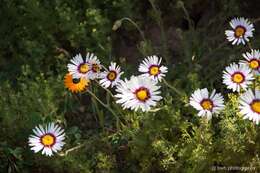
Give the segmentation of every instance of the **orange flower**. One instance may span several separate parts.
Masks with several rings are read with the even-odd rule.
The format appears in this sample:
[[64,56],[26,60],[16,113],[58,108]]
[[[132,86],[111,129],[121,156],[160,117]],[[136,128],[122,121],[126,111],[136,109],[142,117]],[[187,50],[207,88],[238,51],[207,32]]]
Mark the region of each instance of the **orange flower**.
[[90,80],[83,78],[76,79],[76,77],[74,80],[71,74],[67,73],[64,78],[64,83],[65,87],[73,93],[76,93],[81,92],[85,90],[86,90],[90,83]]

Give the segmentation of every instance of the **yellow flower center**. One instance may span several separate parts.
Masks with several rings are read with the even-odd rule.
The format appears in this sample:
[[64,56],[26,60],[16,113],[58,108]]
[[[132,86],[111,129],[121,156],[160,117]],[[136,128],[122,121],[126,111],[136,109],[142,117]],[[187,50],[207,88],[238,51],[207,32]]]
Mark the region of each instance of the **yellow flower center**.
[[89,70],[89,66],[86,64],[81,64],[79,68],[80,73],[87,73]]
[[150,93],[148,89],[143,87],[142,87],[138,89],[137,89],[135,93],[136,96],[138,100],[142,101],[143,102],[144,102],[148,99],[150,98]]
[[101,71],[100,70],[100,66],[97,64],[93,64],[92,67],[92,71],[97,72]]
[[243,82],[245,78],[243,74],[239,72],[237,72],[233,74],[232,77],[232,81],[239,84]]
[[250,68],[255,69],[257,69],[259,66],[259,61],[255,59],[254,59],[250,61],[249,64]]
[[235,32],[235,36],[238,37],[244,36],[244,35],[246,31],[246,29],[242,26],[238,26],[237,28],[236,26]]
[[154,65],[149,68],[149,73],[154,76],[158,75],[160,72],[160,70],[158,66]]
[[254,100],[251,104],[251,109],[255,112],[259,114],[260,114],[260,100]]
[[212,101],[208,99],[205,99],[201,101],[201,105],[204,110],[212,110],[213,106],[213,102]]
[[116,79],[117,75],[118,74],[114,71],[110,71],[107,76],[108,80],[113,81]]
[[41,143],[45,146],[52,146],[55,142],[55,137],[51,134],[47,134],[41,137]]

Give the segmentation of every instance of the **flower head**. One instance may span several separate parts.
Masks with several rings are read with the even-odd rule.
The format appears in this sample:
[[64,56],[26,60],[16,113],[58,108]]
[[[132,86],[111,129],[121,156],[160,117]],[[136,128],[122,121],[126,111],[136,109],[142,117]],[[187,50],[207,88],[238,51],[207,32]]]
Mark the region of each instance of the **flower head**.
[[155,55],[153,56],[149,56],[145,59],[142,62],[139,66],[139,72],[143,73],[143,76],[148,77],[156,81],[161,81],[162,78],[165,77],[165,72],[166,74],[168,70],[166,66],[161,65],[161,60],[163,60]]
[[125,81],[121,81],[117,86],[116,91],[119,93],[114,96],[119,99],[116,102],[122,105],[124,109],[129,108],[136,111],[140,108],[143,112],[146,111],[150,110],[151,107],[157,105],[155,104],[163,98],[160,95],[159,97],[160,91],[159,92],[160,87],[155,84],[158,83],[149,78],[147,78],[143,76],[132,76],[129,80],[125,79]]
[[85,62],[90,65],[88,76],[89,79],[93,80],[99,78],[100,76],[101,65],[99,60],[96,55],[95,55],[92,53],[87,53]]
[[65,135],[64,131],[60,126],[56,125],[53,123],[49,123],[49,124],[44,126],[40,125],[35,127],[33,130],[34,134],[29,136],[29,145],[34,152],[36,153],[42,150],[42,154],[48,156],[52,156],[54,151],[55,152],[56,152],[60,151],[65,143],[62,141],[65,139]]
[[233,92],[237,91],[238,92],[242,89],[247,89],[248,87],[252,82],[252,81],[254,78],[252,73],[248,66],[242,65],[240,65],[233,63],[225,69],[223,76],[223,82],[227,87],[228,88],[233,90]]
[[222,110],[224,109],[224,99],[222,95],[213,90],[211,94],[209,94],[209,92],[207,88],[203,88],[205,89],[198,89],[194,91],[190,98],[190,105],[199,111],[198,114],[198,116],[205,116],[208,118],[206,119],[211,119],[213,113],[217,114],[218,113]]
[[67,73],[64,78],[64,84],[67,89],[74,93],[82,92],[82,91],[86,90],[89,85],[90,81],[88,79],[81,77],[83,78],[73,78],[73,76],[71,74]]
[[67,65],[69,73],[74,77],[72,78],[80,78],[85,77],[83,78],[88,78],[89,73],[91,69],[90,64],[86,63],[86,61],[84,61],[81,55],[82,54],[78,54],[69,61],[72,62]]
[[260,54],[259,50],[251,50],[251,52],[247,52],[243,54],[243,56],[245,60],[241,60],[240,63],[241,64],[248,66],[256,75],[259,74],[260,70]]
[[227,37],[228,41],[232,42],[233,46],[235,44],[239,45],[240,43],[244,44],[249,41],[249,37],[253,37],[253,31],[255,30],[253,25],[249,20],[242,17],[238,18],[235,18],[230,21],[230,25],[232,28],[232,30],[226,30],[225,33]]
[[122,70],[121,69],[120,67],[116,65],[116,63],[111,62],[111,66],[110,64],[108,71],[102,72],[100,75],[101,78],[100,83],[103,87],[108,88],[109,86],[113,87],[118,84],[119,80],[120,82],[120,76],[124,73],[120,71]]
[[255,90],[254,94],[253,91],[250,89],[244,93],[240,98],[240,102],[239,100],[240,106],[239,104],[240,112],[243,116],[244,114],[244,119],[248,119],[251,120],[257,124],[259,123],[260,119],[260,90]]

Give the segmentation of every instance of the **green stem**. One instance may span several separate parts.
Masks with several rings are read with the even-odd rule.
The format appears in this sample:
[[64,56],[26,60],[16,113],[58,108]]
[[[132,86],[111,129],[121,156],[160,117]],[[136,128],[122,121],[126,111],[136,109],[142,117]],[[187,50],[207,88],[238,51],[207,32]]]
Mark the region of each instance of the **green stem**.
[[115,99],[114,96],[111,91],[106,88],[102,86],[101,87],[114,99]]
[[110,105],[110,97],[111,97],[109,93],[106,93],[106,101],[107,105]]
[[67,155],[71,152],[79,149],[85,146],[84,142],[83,144],[79,144],[79,145],[69,149],[63,152],[58,154],[59,156],[63,156],[62,157]]
[[70,57],[70,53],[68,51],[63,48],[56,47],[56,51],[60,53],[63,53],[66,57]]
[[182,96],[182,94],[178,89],[171,85],[164,79],[163,80],[164,84],[175,92],[180,96]]
[[251,22],[256,23],[260,21],[260,18],[257,18],[255,19]]
[[111,112],[116,119],[118,119],[118,117],[116,113],[111,109],[111,107],[101,101],[95,94],[88,90],[86,91],[96,100],[104,107]]
[[255,79],[253,81],[253,85],[254,91],[256,88],[257,84],[256,79],[257,81],[257,75],[254,75]]
[[[111,91],[101,85],[98,85],[101,87],[112,97],[115,102],[116,100],[116,99]],[[118,112],[122,115],[123,115],[123,114],[120,108],[119,108],[117,104],[114,104]],[[96,82],[99,84],[97,81]],[[109,104],[108,102],[107,105]]]
[[249,49],[253,49],[253,48],[250,42],[247,42],[247,44],[249,48]]
[[163,21],[161,17],[161,12],[157,9],[155,5],[154,0],[149,0],[150,3],[152,7],[154,12],[155,12],[155,15],[156,21],[160,29],[161,33],[161,39],[162,43],[163,55],[165,59],[168,64],[170,63],[168,56],[167,47],[167,40],[164,27]]
[[102,69],[103,68],[107,71],[109,71],[105,66],[101,65]]
[[[93,115],[96,121],[100,123],[99,124],[101,125],[102,128],[103,126],[102,122],[104,118],[103,115],[100,110],[98,106],[98,105],[97,101],[93,98],[91,98],[92,104],[93,102],[92,106],[93,112],[96,112],[97,113],[97,117],[96,114]],[[95,88],[92,86],[91,85],[91,89],[93,92]]]
[[125,17],[120,20],[123,21],[125,20],[130,22],[130,23],[134,25],[139,32],[143,40],[146,40],[143,32],[140,28],[136,23],[137,22],[135,22],[131,19],[127,17]]
[[189,25],[192,30],[194,30],[194,26],[189,14],[184,5],[184,2],[181,6],[181,7],[183,10],[188,21]]
[[92,109],[95,110],[97,112],[98,118],[95,116],[94,116],[96,121],[99,122],[100,125],[103,129],[104,125],[104,119],[103,115],[100,111],[98,107],[98,104],[96,100],[92,97],[91,99],[93,103],[92,106],[93,104]]
[[[94,81],[101,87],[114,99],[115,99],[114,96],[111,91],[99,84],[100,83],[96,80]],[[107,69],[107,71],[108,71],[108,70]]]

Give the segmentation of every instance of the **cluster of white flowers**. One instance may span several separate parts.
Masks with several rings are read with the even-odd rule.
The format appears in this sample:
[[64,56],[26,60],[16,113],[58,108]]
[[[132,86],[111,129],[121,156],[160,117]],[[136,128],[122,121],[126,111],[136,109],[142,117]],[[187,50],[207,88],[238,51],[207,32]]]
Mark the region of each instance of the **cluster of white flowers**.
[[[131,76],[130,79],[125,78],[121,79],[123,73],[120,68],[115,62],[111,62],[110,66],[106,68],[102,65],[96,55],[92,53],[87,53],[84,59],[80,53],[72,58],[67,66],[69,72],[65,77],[64,84],[71,92],[81,92],[86,90],[90,80],[95,80],[104,88],[115,88],[115,93],[116,103],[121,105],[123,109],[128,109],[136,111],[140,110],[144,112],[148,111],[158,103],[162,98],[160,88],[160,83],[168,71],[167,67],[161,65],[162,59],[155,55],[149,56],[143,60],[139,66],[138,70],[141,74],[137,76]],[[244,59],[237,64],[233,63],[226,68],[223,73],[223,83],[234,92],[241,94],[239,104],[240,112],[246,118],[252,120],[258,124],[260,120],[260,91],[256,90],[252,91],[249,86],[254,82],[255,76],[259,74],[260,66],[260,54],[259,50],[251,50],[251,52],[247,52],[243,54]],[[29,137],[29,145],[34,152],[42,151],[43,155],[52,156],[54,152],[60,151],[64,145],[65,134],[63,129],[59,126],[52,123],[45,125],[40,125],[33,129],[34,134]],[[190,105],[199,111],[198,116],[211,119],[213,114],[219,114],[224,108],[224,98],[220,93],[216,93],[215,89],[210,93],[207,88],[195,90],[190,99]],[[248,19],[240,18],[234,18],[230,23],[232,29],[225,32],[228,40],[233,44],[246,44],[253,35],[254,28],[252,23]]]
[[140,108],[143,111],[147,111],[151,109],[151,107],[157,105],[155,104],[163,98],[160,95],[160,87],[158,84],[167,72],[167,67],[161,65],[162,59],[155,55],[153,56],[149,56],[143,60],[138,69],[142,74],[138,76],[131,76],[129,80],[126,79],[120,82],[116,89],[117,93],[114,97],[118,98],[117,103],[121,104],[124,109],[128,108],[136,111]]
[[[139,70],[142,74],[135,76],[131,76],[129,80],[127,79],[121,80],[121,76],[123,73],[120,68],[116,63],[112,62],[107,70],[104,66],[102,66],[97,56],[88,52],[84,60],[81,54],[79,54],[72,58],[67,66],[69,73],[65,77],[64,84],[71,92],[81,92],[85,90],[89,80],[96,80],[103,88],[115,87],[116,94],[113,96],[117,99],[116,103],[121,104],[123,109],[147,111],[151,109],[151,107],[156,106],[157,102],[161,100],[160,92],[158,82],[161,81],[167,71],[167,67],[161,65],[162,59],[156,56],[147,57],[139,66]],[[63,129],[53,123],[46,125],[40,125],[33,130],[34,134],[29,137],[29,145],[35,153],[42,150],[42,154],[49,156],[53,156],[53,152],[57,152],[61,150],[64,144],[65,134]],[[100,70],[105,69],[104,72]]]
[[137,111],[138,110],[147,111],[152,107],[150,106],[155,106],[157,101],[161,100],[161,98],[158,84],[167,72],[167,67],[161,65],[162,59],[157,56],[149,56],[143,60],[139,67],[139,70],[142,74],[138,76],[131,76],[129,80],[126,79],[122,80],[120,78],[123,73],[120,67],[116,65],[113,61],[110,66],[105,71],[101,72],[101,66],[100,62],[97,57],[93,54],[88,53],[84,61],[80,54],[75,56],[68,65],[68,69],[71,75],[77,78],[83,77],[92,80],[98,79],[100,84],[105,88],[112,87],[116,87],[117,94],[114,96],[118,99],[117,103],[121,104],[124,109],[127,108]]
[[[254,92],[252,90],[252,84],[259,73],[260,69],[260,54],[259,50],[250,49],[252,50],[241,55],[245,58],[237,64],[233,63],[226,67],[223,73],[223,83],[230,89],[234,92],[240,93],[239,104],[240,113],[247,119],[251,120],[257,124],[259,123],[260,119],[260,91],[253,88]],[[209,97],[209,91],[205,88],[196,90],[190,97],[190,105],[199,111],[198,116],[205,116],[209,119],[211,119],[213,113],[217,114],[224,109],[224,98],[219,94],[215,94],[215,89]],[[233,30],[228,30],[225,32],[228,41],[232,42],[233,45],[246,44],[246,42],[249,42],[249,37],[253,37],[254,26],[248,19],[242,18],[235,18],[229,23]]]
[[93,80],[99,77],[101,68],[101,65],[99,59],[92,53],[87,53],[87,54],[84,60],[81,54],[78,54],[69,61],[72,62],[67,65],[69,73],[74,77],[72,78],[85,78]]

